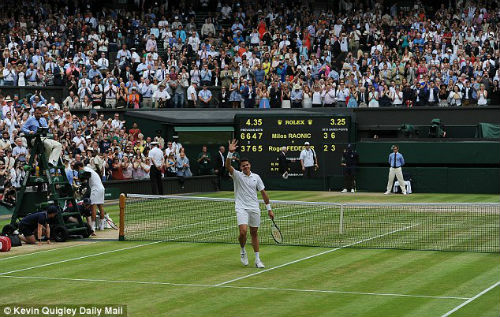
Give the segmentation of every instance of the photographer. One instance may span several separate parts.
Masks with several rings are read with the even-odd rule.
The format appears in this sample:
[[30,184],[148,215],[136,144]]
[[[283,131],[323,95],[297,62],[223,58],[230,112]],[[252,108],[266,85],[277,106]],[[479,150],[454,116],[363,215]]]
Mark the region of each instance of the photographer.
[[16,189],[9,180],[5,182],[4,187],[2,198],[1,197],[0,204],[1,204],[9,208],[11,208],[15,207],[16,201]]
[[0,159],[0,189],[3,189],[6,183],[7,184],[9,182],[10,178],[10,172],[6,165],[4,160],[2,159]]
[[210,175],[211,173],[211,166],[210,168],[211,157],[210,153],[207,152],[207,146],[203,144],[202,149],[202,150],[198,155],[199,174],[200,175]]
[[26,172],[24,169],[24,162],[19,160],[17,160],[14,169],[12,169],[10,173],[11,175],[11,181],[14,188],[21,188],[24,179],[26,174]]

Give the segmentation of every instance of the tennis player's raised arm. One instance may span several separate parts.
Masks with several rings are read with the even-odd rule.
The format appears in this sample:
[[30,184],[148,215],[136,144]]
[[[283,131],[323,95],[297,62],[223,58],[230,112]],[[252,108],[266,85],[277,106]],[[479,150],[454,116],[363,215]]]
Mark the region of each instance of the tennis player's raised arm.
[[233,155],[237,148],[237,141],[236,139],[232,139],[234,140],[228,142],[228,154],[225,161],[225,167],[229,174],[233,175],[234,169],[231,164],[231,160]]

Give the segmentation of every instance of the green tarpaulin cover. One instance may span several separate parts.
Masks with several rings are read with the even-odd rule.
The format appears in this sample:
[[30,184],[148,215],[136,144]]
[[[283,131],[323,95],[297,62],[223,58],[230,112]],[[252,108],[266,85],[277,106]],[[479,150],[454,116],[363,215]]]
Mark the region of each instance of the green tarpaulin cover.
[[500,125],[488,123],[480,123],[478,124],[477,135],[475,135],[479,138],[489,138],[493,139],[496,138],[496,139],[500,138]]

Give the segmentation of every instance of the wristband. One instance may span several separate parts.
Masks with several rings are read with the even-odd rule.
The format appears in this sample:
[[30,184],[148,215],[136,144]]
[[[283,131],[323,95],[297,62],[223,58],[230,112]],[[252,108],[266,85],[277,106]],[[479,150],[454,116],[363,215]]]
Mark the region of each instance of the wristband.
[[233,153],[232,152],[228,152],[227,157],[229,159],[231,159],[233,157]]
[[266,204],[266,207],[267,211],[271,211],[271,204]]

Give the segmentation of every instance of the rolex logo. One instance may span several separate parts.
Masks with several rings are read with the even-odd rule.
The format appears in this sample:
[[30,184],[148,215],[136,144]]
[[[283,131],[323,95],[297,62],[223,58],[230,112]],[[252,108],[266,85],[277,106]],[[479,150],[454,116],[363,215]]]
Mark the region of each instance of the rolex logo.
[[309,125],[312,125],[313,124],[313,120],[311,119],[309,119],[308,122]]
[[282,122],[284,121],[280,120],[277,120],[278,125],[282,125]]

